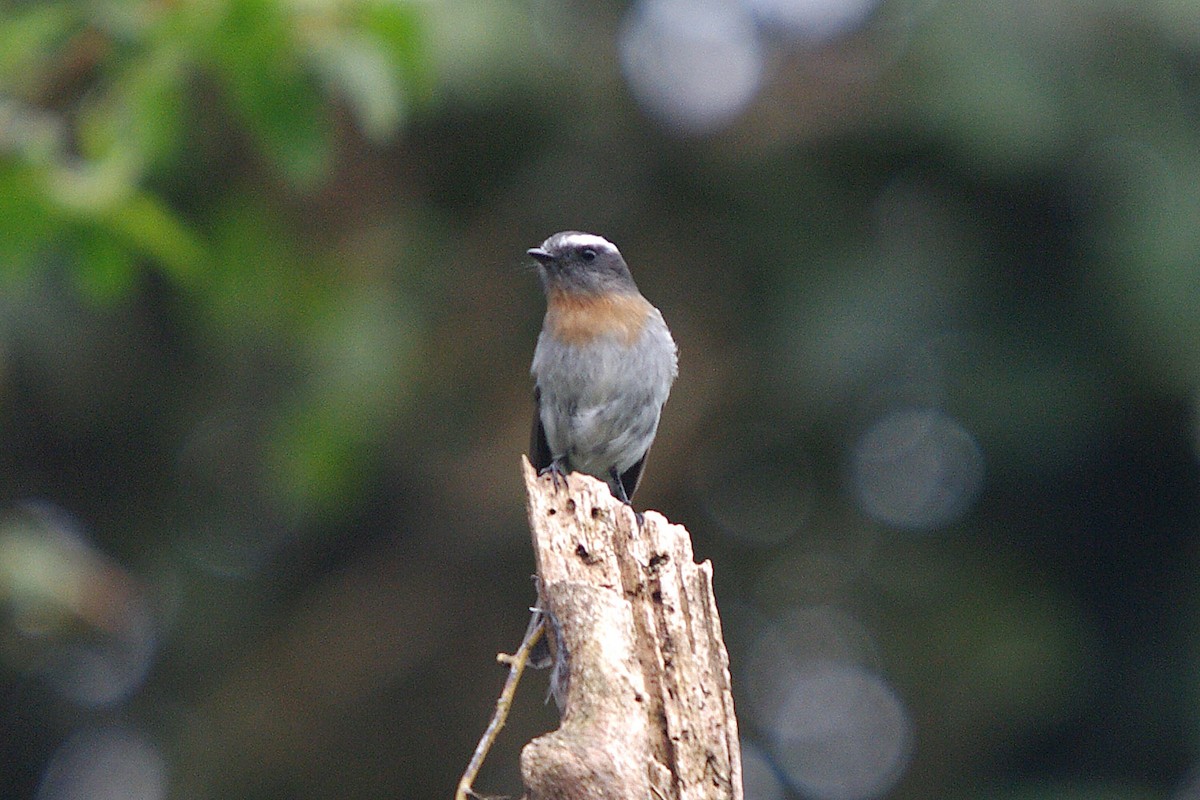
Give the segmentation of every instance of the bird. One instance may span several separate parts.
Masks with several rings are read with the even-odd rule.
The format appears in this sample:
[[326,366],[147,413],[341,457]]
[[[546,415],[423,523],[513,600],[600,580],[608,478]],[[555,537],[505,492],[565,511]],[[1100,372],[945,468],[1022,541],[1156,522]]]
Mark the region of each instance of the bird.
[[660,311],[642,296],[619,249],[602,236],[578,231],[561,231],[526,252],[536,264],[546,298],[546,312],[531,364],[535,404],[529,459],[540,475],[551,474],[556,487],[572,470],[605,480],[613,496],[630,506],[659,425],[662,410],[678,372],[677,348]]

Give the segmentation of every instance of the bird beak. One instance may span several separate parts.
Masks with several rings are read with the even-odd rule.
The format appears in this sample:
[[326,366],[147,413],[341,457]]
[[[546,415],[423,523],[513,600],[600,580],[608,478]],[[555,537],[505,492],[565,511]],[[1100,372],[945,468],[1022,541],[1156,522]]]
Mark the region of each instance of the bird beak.
[[528,255],[536,260],[542,265],[546,265],[554,260],[553,255],[547,251],[541,248],[532,248],[527,251]]

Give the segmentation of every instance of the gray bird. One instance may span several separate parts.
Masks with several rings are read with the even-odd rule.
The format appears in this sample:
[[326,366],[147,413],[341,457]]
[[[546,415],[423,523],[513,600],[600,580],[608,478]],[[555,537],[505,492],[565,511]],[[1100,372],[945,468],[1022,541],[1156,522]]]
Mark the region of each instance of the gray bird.
[[641,295],[619,250],[603,236],[567,230],[553,235],[527,253],[536,260],[547,300],[547,310],[532,362],[536,406],[531,443],[531,461],[541,474],[552,473],[556,480],[572,470],[606,480],[613,495],[628,504],[635,492],[659,424],[661,411],[677,373],[677,349],[660,312]]

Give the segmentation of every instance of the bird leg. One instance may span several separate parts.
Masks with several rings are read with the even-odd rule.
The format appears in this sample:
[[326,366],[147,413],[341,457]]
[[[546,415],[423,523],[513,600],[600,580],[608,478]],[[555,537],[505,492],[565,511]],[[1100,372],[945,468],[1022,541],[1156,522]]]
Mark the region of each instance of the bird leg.
[[609,468],[609,482],[615,497],[627,505],[632,505],[620,476],[615,466]]
[[[632,504],[630,499],[619,474],[614,466],[610,468],[609,472],[610,484],[610,489],[616,489],[613,493],[615,497],[625,504],[632,508]],[[633,510],[640,530],[644,523],[644,515],[640,512]]]
[[549,474],[551,478],[555,491],[559,490],[561,481],[563,486],[569,488],[569,484],[567,479],[566,456],[564,455],[551,461],[550,464],[538,471],[539,477]]

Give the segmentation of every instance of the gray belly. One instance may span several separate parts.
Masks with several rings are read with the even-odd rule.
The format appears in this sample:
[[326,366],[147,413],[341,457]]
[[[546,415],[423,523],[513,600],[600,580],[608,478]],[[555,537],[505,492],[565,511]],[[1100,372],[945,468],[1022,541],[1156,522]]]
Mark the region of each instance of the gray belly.
[[550,449],[555,458],[567,457],[571,469],[605,478],[613,467],[621,474],[642,458],[654,440],[661,412],[676,372],[675,347],[660,320],[655,320],[632,347],[604,339],[581,347],[539,347],[532,367],[541,395],[540,415]]

